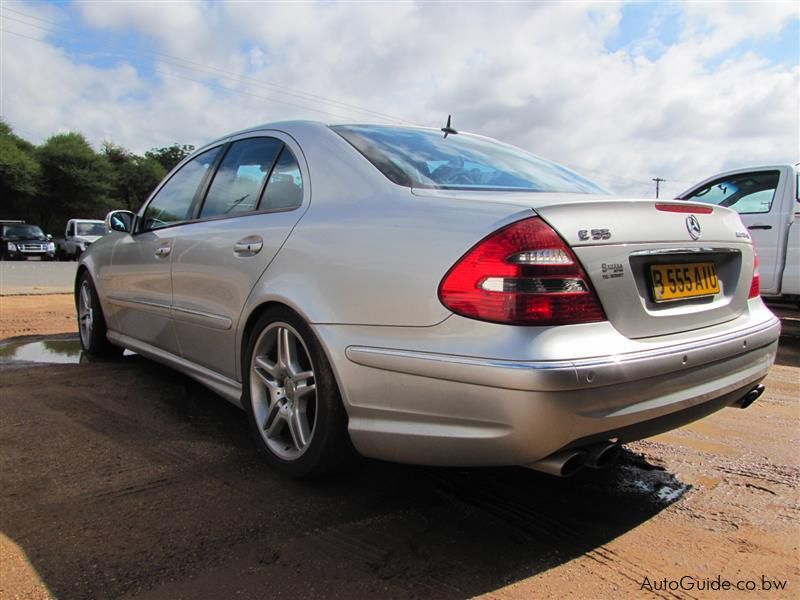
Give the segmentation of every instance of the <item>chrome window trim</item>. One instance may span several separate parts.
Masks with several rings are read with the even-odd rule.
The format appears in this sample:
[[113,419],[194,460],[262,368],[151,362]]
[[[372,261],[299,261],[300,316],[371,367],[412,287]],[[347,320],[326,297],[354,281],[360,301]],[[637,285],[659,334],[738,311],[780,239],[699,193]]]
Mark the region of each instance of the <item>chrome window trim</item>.
[[[249,131],[215,141],[197,150],[185,158],[169,173],[148,198],[139,210],[134,214],[135,218],[131,235],[135,236],[145,233],[164,230],[184,225],[191,225],[249,216],[287,212],[303,209],[311,203],[311,181],[307,161],[304,153],[294,137],[280,130],[265,129]],[[261,209],[229,215],[222,215],[178,221],[157,229],[145,230],[139,230],[138,224],[142,220],[147,207],[161,189],[178,170],[195,157],[207,151],[217,147],[222,147],[222,152],[210,169],[216,175],[217,170],[228,150],[229,146],[238,141],[260,137],[271,137],[283,143],[284,148],[288,147],[295,159],[300,169],[303,180],[303,199],[299,206],[294,207],[267,209]],[[214,177],[209,177],[197,188],[202,194],[202,202],[192,208],[193,215],[196,208],[201,211],[209,186]],[[266,188],[267,178],[261,191],[262,196]]]

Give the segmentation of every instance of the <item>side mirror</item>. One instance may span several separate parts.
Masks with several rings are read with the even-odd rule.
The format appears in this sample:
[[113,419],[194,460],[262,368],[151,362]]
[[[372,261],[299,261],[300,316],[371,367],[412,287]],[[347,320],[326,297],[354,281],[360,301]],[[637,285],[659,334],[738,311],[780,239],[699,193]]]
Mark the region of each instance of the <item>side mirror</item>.
[[48,241],[52,241],[53,237],[51,234],[46,234],[46,238]]
[[110,231],[116,231],[126,233],[130,233],[132,229],[134,218],[135,216],[133,212],[125,210],[110,211],[105,218],[105,222],[106,228]]

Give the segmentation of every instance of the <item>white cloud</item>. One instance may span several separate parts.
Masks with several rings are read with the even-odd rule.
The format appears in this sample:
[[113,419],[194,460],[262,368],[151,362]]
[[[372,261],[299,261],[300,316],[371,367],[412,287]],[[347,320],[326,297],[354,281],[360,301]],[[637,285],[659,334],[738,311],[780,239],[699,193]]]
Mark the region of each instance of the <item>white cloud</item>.
[[[604,44],[620,22],[622,5],[616,3],[456,4],[388,3],[351,4],[91,2],[77,5],[85,24],[113,35],[135,30],[151,43],[158,80],[155,85],[133,67],[142,61],[140,54],[112,69],[88,66],[52,46],[5,34],[2,41],[3,114],[17,130],[37,141],[60,128],[80,129],[94,142],[108,137],[137,151],[174,141],[199,144],[215,136],[259,122],[299,117],[326,120],[374,120],[378,117],[352,109],[356,105],[423,125],[437,125],[453,112],[455,126],[499,138],[572,166],[619,192],[652,194],[651,176],[667,177],[666,193],[676,193],[692,182],[723,168],[750,162],[798,161],[800,68],[772,64],[753,53],[724,61],[724,53],[747,39],[769,39],[798,14],[795,3],[688,4],[681,6],[685,27],[676,43],[650,61],[642,51],[608,53]],[[286,93],[286,87],[343,103],[328,104]],[[641,31],[641,49],[653,43],[654,31]],[[18,10],[33,14],[38,5],[14,3]],[[5,28],[28,33],[11,22]],[[177,62],[168,56],[184,58],[196,64]]]

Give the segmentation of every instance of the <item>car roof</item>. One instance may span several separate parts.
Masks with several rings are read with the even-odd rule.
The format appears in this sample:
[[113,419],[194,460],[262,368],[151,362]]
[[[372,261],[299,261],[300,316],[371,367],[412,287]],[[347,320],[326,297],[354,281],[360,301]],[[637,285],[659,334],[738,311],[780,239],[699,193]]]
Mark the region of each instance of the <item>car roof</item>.
[[[331,127],[336,126],[363,127],[387,127],[434,131],[439,131],[438,128],[409,124],[362,122],[326,122],[311,120],[285,120],[280,121],[264,123],[229,133],[203,145],[199,150],[203,150],[227,140],[232,137],[267,130],[278,130],[291,135],[296,132],[312,130],[327,130]],[[473,136],[477,135],[465,131],[461,132]]]

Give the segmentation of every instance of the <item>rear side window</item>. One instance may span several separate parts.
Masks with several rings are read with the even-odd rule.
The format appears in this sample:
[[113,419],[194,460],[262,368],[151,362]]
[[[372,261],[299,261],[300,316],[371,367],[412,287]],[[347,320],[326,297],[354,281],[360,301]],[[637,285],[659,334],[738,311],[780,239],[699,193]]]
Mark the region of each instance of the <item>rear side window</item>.
[[235,142],[230,147],[213,179],[201,211],[200,218],[206,218],[254,211],[257,207],[264,182],[271,172],[282,146],[282,142],[273,138],[264,137],[262,138],[251,138]]
[[222,147],[216,147],[199,155],[187,163],[170,178],[148,205],[145,211],[143,221],[143,230],[154,230],[185,221],[190,218],[192,203],[196,192],[210,166],[214,163]]
[[350,143],[390,180],[399,185],[416,188],[542,192],[607,193],[603,189],[563,166],[540,158],[515,147],[486,138],[465,134],[453,134],[445,138],[440,131],[414,128],[352,125],[331,128]]
[[298,163],[288,147],[284,147],[269,179],[260,208],[262,210],[271,210],[290,209],[300,206],[302,202],[302,179]]
[[770,211],[780,176],[779,171],[765,171],[760,172],[737,174],[718,179],[686,196],[684,199],[731,208],[741,214],[749,214],[766,213]]

